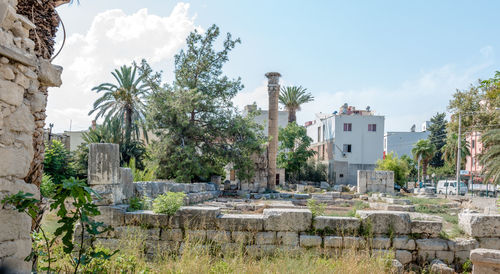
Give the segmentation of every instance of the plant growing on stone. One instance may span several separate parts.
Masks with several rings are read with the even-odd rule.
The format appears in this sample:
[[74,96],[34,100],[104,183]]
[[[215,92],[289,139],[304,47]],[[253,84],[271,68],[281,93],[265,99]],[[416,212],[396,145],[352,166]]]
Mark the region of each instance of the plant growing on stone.
[[[91,194],[98,195],[81,180],[72,178],[64,180],[56,186],[50,207],[51,210],[55,210],[58,217],[60,226],[55,230],[53,239],[49,237],[42,227],[38,226],[39,231],[33,231],[34,248],[32,252],[25,260],[34,260],[34,271],[36,271],[36,263],[38,258],[45,258],[42,260],[48,264],[39,268],[48,272],[55,272],[60,271],[51,267],[55,260],[51,248],[59,237],[62,241],[64,254],[71,255],[75,250],[75,246],[73,242],[73,236],[76,224],[80,225],[79,235],[75,238],[78,242],[78,248],[76,252],[76,256],[72,256],[72,265],[76,274],[80,266],[88,264],[95,259],[107,260],[117,251],[110,253],[95,250],[94,243],[97,236],[110,230],[110,227],[106,227],[100,222],[96,222],[91,218],[100,214],[96,205],[92,203]],[[5,205],[10,205],[20,212],[24,212],[36,222],[41,210],[38,205],[40,200],[33,198],[34,194],[21,192],[6,196],[1,202]],[[69,209],[65,207],[68,202],[72,203],[73,208]],[[42,240],[43,244],[39,244]]]
[[44,174],[42,178],[42,181],[40,187],[40,194],[44,197],[51,198],[54,194],[54,192],[56,188],[56,186],[53,181],[51,176],[47,174]]
[[307,201],[307,206],[308,208],[311,212],[313,216],[313,217],[325,215],[326,205],[325,203],[321,203],[314,199],[310,199],[308,200]]
[[166,194],[162,194],[153,200],[153,212],[157,213],[166,214],[171,216],[175,214],[180,208],[184,203],[184,199],[186,196],[186,194],[182,192],[167,192]]

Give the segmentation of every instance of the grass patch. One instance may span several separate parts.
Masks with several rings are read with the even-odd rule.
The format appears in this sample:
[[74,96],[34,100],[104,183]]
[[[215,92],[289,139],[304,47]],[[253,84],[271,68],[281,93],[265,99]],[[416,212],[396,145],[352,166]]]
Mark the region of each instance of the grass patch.
[[414,205],[440,205],[451,202],[447,199],[441,198],[423,198],[411,196],[406,196],[405,199],[407,199],[411,201]]

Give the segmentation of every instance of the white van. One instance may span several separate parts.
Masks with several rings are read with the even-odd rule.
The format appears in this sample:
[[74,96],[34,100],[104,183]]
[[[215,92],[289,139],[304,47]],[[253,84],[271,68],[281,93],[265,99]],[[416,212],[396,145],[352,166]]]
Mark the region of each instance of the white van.
[[[448,180],[450,181],[444,180],[439,180],[436,189],[436,193],[439,194],[457,195],[457,190],[456,186],[457,186],[456,182],[458,181],[454,180]],[[465,195],[467,192],[467,186],[464,182],[460,182],[460,195]]]

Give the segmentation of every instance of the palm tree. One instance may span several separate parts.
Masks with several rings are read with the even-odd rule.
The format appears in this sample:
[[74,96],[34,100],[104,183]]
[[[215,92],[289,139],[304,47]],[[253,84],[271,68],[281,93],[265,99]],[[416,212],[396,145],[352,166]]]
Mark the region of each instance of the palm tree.
[[120,119],[124,125],[125,133],[125,144],[130,143],[131,139],[132,130],[134,130],[135,136],[138,140],[140,136],[139,127],[140,124],[146,139],[147,135],[145,128],[145,105],[144,101],[149,94],[150,89],[148,85],[143,82],[144,76],[136,77],[136,67],[123,65],[120,69],[116,69],[112,74],[118,84],[104,83],[92,89],[98,92],[104,92],[104,94],[94,102],[93,109],[88,113],[90,115],[97,111],[96,118],[105,117],[105,124],[110,122],[112,118],[116,117]]
[[484,149],[482,154],[479,157],[480,164],[483,165],[483,172],[485,175],[485,181],[492,180],[496,184],[500,182],[500,129],[496,128],[488,131],[482,135],[481,140]]
[[414,146],[412,150],[412,153],[415,160],[418,161],[420,160],[422,164],[422,178],[426,178],[427,174],[427,167],[429,163],[430,159],[431,160],[435,153],[436,149],[435,145],[430,142],[430,140],[426,139],[422,139],[417,142]]
[[[447,138],[445,145],[441,149],[443,156],[442,156],[444,160],[456,166],[457,160],[458,137],[458,133],[450,133]],[[464,137],[462,137],[461,144],[460,153],[461,161],[460,165],[463,165],[466,161],[466,156],[470,156],[470,148],[468,143]]]
[[296,112],[300,110],[300,105],[310,102],[314,100],[314,98],[311,93],[307,92],[306,93],[307,89],[300,86],[290,86],[286,87],[282,87],[279,96],[279,102],[284,105],[288,112],[288,122],[290,123],[296,121]]

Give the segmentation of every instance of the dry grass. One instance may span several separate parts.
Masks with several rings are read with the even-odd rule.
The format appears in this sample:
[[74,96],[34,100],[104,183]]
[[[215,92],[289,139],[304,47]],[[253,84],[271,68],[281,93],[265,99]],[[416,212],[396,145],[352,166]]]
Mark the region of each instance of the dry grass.
[[[225,250],[216,245],[203,245],[188,242],[182,246],[182,256],[173,255],[166,250],[157,252],[146,256],[143,251],[146,243],[144,235],[130,235],[127,239],[118,240],[117,247],[120,251],[109,260],[87,266],[83,272],[109,273],[247,273],[348,273],[353,274],[360,273],[393,273],[391,266],[392,258],[388,255],[371,255],[365,251],[345,250],[342,255],[335,255],[331,252],[326,256],[324,250],[292,251],[277,251],[271,254],[263,255],[258,257],[244,252],[243,246],[236,246],[229,250]],[[63,256],[57,261],[57,265],[63,272],[71,269],[68,258]]]

